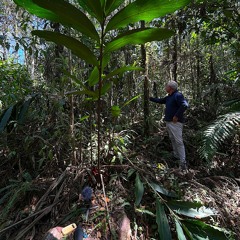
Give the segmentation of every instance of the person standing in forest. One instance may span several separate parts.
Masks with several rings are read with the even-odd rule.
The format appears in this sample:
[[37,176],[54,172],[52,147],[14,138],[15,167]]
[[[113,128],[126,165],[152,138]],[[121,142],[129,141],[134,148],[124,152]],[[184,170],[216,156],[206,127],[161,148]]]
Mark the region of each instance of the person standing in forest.
[[165,85],[165,89],[168,95],[162,98],[156,98],[150,97],[150,101],[157,103],[164,104],[166,105],[165,112],[164,120],[166,123],[166,127],[172,144],[173,152],[173,157],[179,160],[179,165],[182,170],[187,170],[186,156],[185,152],[185,148],[182,135],[183,129],[184,118],[184,114],[185,110],[189,107],[187,100],[184,98],[183,94],[178,91],[178,84],[174,81],[170,81]]

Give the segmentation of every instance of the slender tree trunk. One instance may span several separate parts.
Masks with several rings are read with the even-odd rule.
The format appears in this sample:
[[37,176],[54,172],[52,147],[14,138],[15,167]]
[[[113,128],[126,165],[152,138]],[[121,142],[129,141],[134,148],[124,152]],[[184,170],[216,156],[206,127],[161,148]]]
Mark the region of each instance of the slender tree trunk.
[[172,62],[173,66],[172,71],[173,80],[177,82],[177,73],[178,63],[177,65],[178,56],[177,52],[178,50],[177,37],[176,35],[173,39],[173,49],[172,58]]
[[197,57],[196,55],[197,59],[197,70],[196,68],[197,73],[195,74],[197,74],[196,81],[196,85],[197,89],[196,94],[197,92],[196,96],[198,101],[197,102],[198,106],[200,104],[201,98],[200,82],[200,60],[199,51],[197,51]]
[[[144,45],[141,45],[141,53],[142,57],[141,66],[144,70],[144,134],[145,136],[149,136],[149,131],[150,127],[149,122],[149,84],[147,66],[147,58],[146,49]],[[141,28],[144,28],[145,26],[145,22],[143,21],[141,21]]]
[[[70,134],[72,149],[72,162],[75,166],[77,162],[76,151],[75,132],[75,123],[74,106],[74,97],[72,94],[70,97]],[[69,53],[69,71],[71,74],[72,70],[72,56],[70,51]],[[70,78],[71,88],[72,86],[72,81]]]
[[[217,77],[215,72],[214,65],[213,56],[211,55],[209,60],[210,76],[210,85],[216,85],[217,83]],[[216,105],[217,107],[220,101],[221,103],[221,99],[220,95],[219,90],[217,87],[212,88],[214,89],[213,94],[213,100],[212,98],[213,102],[213,106],[212,108],[214,112],[215,110],[215,114],[214,114],[216,117],[216,108],[217,110]]]
[[[64,49],[62,45],[55,45],[55,66],[56,66],[54,70],[54,79],[52,79],[58,83],[60,82],[60,79],[62,75],[62,62],[61,58],[60,58],[63,53],[63,51]],[[52,23],[52,25],[51,25],[54,30],[54,32],[58,32],[59,34],[60,30],[60,24],[58,23]]]

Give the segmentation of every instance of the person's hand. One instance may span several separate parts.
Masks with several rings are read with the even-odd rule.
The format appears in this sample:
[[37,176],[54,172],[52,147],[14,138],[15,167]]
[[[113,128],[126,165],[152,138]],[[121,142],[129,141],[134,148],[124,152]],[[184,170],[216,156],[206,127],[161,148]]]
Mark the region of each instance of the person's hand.
[[177,123],[178,121],[178,117],[174,116],[173,119],[173,123]]
[[62,232],[61,232],[63,228],[58,226],[58,227],[53,228],[48,231],[47,235],[44,240],[51,240],[55,239],[60,240],[64,237],[63,236]]

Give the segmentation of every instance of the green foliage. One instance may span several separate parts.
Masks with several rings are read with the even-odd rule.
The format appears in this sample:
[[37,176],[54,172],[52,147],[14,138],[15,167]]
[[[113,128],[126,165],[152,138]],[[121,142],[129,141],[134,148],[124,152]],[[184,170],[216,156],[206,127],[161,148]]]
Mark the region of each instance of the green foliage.
[[9,107],[5,110],[3,112],[0,116],[0,133],[4,131],[4,130],[8,125],[16,123],[19,124],[23,124],[24,121],[31,103],[36,97],[38,95],[34,94],[31,96],[26,97],[26,99],[18,101],[17,103]]
[[32,82],[29,79],[29,75],[26,68],[23,66],[19,64],[15,63],[10,59],[5,61],[0,60],[0,110],[6,108],[10,105],[17,102],[18,101],[23,98],[27,95],[31,93]]
[[203,133],[203,137],[201,147],[199,148],[199,152],[201,157],[206,160],[210,160],[213,158],[221,144],[230,137],[237,131],[235,130],[239,130],[240,118],[240,111],[235,111],[237,112],[228,113],[219,117],[216,121],[209,126],[207,128]]
[[39,31],[35,30],[37,31],[32,31],[33,34],[42,38],[46,39],[47,41],[51,41],[57,43],[55,44],[63,45],[69,49],[77,56],[87,61],[87,62],[96,66],[98,64],[96,58],[90,49],[82,43],[74,38],[56,32],[46,31]]
[[172,210],[178,214],[193,218],[199,218],[197,219],[206,218],[212,216],[213,216],[216,214],[212,209],[203,207],[201,203],[199,202],[192,202],[176,200],[170,200],[172,201],[168,201],[168,205]]
[[[146,186],[142,181],[139,173],[136,173],[135,186],[135,196],[136,198],[135,203],[140,204],[143,199],[143,193],[149,185],[151,191],[154,193],[156,200],[156,214],[155,216],[158,227],[158,231],[159,239],[165,240],[169,239],[170,240],[172,239],[170,224],[173,220],[175,223],[177,235],[179,240],[184,240],[189,239],[193,240],[198,239],[203,239],[216,240],[215,236],[219,239],[223,240],[233,239],[231,233],[224,229],[213,226],[205,223],[204,220],[208,218],[216,215],[216,213],[213,209],[205,207],[202,203],[198,202],[193,202],[187,201],[177,200],[176,194],[170,192],[163,187],[156,183],[150,182],[143,177],[141,178],[146,180]],[[138,209],[136,211],[147,214],[153,216],[149,211],[145,212]]]
[[138,173],[136,174],[135,183],[135,198],[136,196],[135,205],[137,206],[139,205],[142,199],[144,192],[144,187],[142,182]]
[[[60,23],[67,27],[71,27],[90,38],[96,45],[97,49],[92,50],[89,49],[85,44],[74,38],[63,34],[46,31],[33,31],[34,34],[49,41],[52,41],[58,44],[63,45],[69,49],[75,54],[89,63],[97,67],[94,71],[98,70],[98,79],[94,83],[101,83],[102,79],[103,68],[105,67],[110,60],[105,57],[109,55],[108,54],[128,44],[142,44],[149,41],[160,40],[170,37],[173,33],[172,31],[165,29],[157,29],[151,28],[131,30],[119,35],[115,38],[109,41],[107,36],[107,32],[141,20],[149,21],[153,19],[175,11],[189,3],[189,0],[184,0],[178,1],[174,0],[170,1],[158,1],[154,0],[148,1],[138,0],[122,8],[118,13],[110,17],[110,13],[121,5],[124,1],[78,1],[80,7],[89,13],[93,17],[99,21],[101,29],[95,27],[89,18],[79,9],[66,1],[60,0],[49,1],[45,0],[23,0],[25,1],[15,0],[14,2],[36,16]],[[98,63],[95,56],[96,50],[98,51]],[[107,17],[110,18],[108,22],[106,21]],[[124,67],[120,70],[123,71]],[[124,70],[129,71],[129,69]]]
[[152,188],[153,190],[157,192],[165,195],[169,197],[176,197],[176,194],[173,192],[171,192],[167,190],[159,185],[153,182],[150,182],[149,184]]
[[18,181],[12,180],[12,181],[8,186],[1,189],[0,190],[1,195],[0,202],[1,205],[5,204],[5,206],[3,210],[1,212],[0,221],[0,225],[5,224],[5,222],[9,220],[9,215],[8,215],[14,208],[16,203],[20,201],[20,199],[23,199],[26,193],[30,190],[32,190],[32,185],[31,181]]
[[127,26],[130,23],[135,23],[141,20],[147,21],[148,22],[154,19],[165,15],[171,13],[188,4],[191,1],[185,0],[174,0],[170,1],[166,0],[157,0],[153,1],[153,0],[148,1],[142,0],[137,0],[132,3],[128,4],[125,8],[121,9],[116,15],[114,15],[107,25],[106,27],[106,31],[116,29]]
[[166,213],[165,212],[165,208],[164,210],[165,205],[161,203],[159,199],[157,199],[156,202],[156,221],[158,225],[158,229],[159,237],[160,240],[171,240],[172,238],[169,224]]
[[234,238],[229,232],[224,229],[209,225],[201,221],[197,220],[187,219],[189,220],[185,220],[181,221],[182,224],[184,229],[186,229],[190,236],[188,237],[193,240],[200,240],[204,239],[213,240],[219,239],[217,240],[234,240]]
[[[114,16],[110,13],[114,11],[125,1],[99,0],[77,1],[80,7],[75,7],[74,5],[63,0],[55,0],[51,1],[45,0],[13,0],[16,4],[39,17],[48,20],[59,23],[66,27],[75,29],[78,33],[74,37],[67,34],[41,30],[34,31],[31,33],[59,45],[63,45],[79,58],[94,66],[93,70],[88,80],[89,87],[84,87],[83,89],[70,93],[81,94],[86,94],[90,93],[93,101],[98,100],[98,106],[101,105],[101,97],[107,93],[112,88],[112,83],[104,81],[104,75],[105,69],[110,62],[112,53],[130,44],[142,44],[152,41],[157,41],[169,38],[175,33],[167,29],[151,28],[143,28],[131,30],[118,31],[120,28],[125,27],[129,24],[137,22],[141,20],[146,21],[150,21],[155,18],[171,13],[188,4],[191,0],[147,0],[139,0],[122,7]],[[131,66],[124,66],[114,70],[106,79],[115,76],[119,74],[123,74],[131,70],[140,70]],[[100,146],[100,122],[101,122],[100,107],[99,106],[97,115],[98,117],[98,146]],[[79,40],[80,35],[84,35],[95,49],[89,49],[83,41],[84,37]],[[99,22],[100,26],[96,25],[82,10],[89,12],[88,13]],[[100,165],[100,147],[98,149],[98,168]],[[114,38],[109,34],[110,30],[115,30]],[[98,89],[93,92],[91,88],[94,86]]]

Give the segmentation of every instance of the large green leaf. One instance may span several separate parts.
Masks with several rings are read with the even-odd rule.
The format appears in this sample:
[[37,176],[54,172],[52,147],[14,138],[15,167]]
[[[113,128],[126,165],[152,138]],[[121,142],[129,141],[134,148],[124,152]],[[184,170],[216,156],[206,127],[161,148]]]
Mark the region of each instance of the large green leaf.
[[104,84],[103,85],[101,89],[101,95],[105,95],[111,88],[112,86],[112,82],[108,82]]
[[144,192],[144,187],[142,182],[138,173],[136,174],[135,183],[135,204],[137,207],[140,203],[142,199]]
[[195,220],[182,220],[181,222],[186,226],[188,230],[191,234],[192,235],[192,239],[197,240],[234,240],[234,239],[231,234],[231,233],[222,228],[217,227],[209,225],[201,221]]
[[56,14],[51,11],[50,11],[38,6],[38,5],[33,2],[33,0],[14,0],[15,3],[19,6],[27,10],[29,13],[34,14],[39,17],[42,18],[57,22],[60,22],[60,18]]
[[198,219],[205,218],[211,216],[216,215],[216,214],[213,210],[209,208],[205,208],[201,203],[197,202],[180,201],[176,201],[172,200],[173,201],[168,201],[167,205],[174,211],[179,214],[190,217]]
[[39,17],[63,24],[64,25],[69,26],[94,39],[99,42],[99,36],[93,24],[87,17],[87,16],[78,9],[71,4],[63,0],[50,0],[52,1],[46,0],[14,0],[15,3],[24,8],[31,13]]
[[46,0],[33,0],[36,4],[55,13],[60,19],[60,23],[66,24],[86,35],[98,41],[99,43],[99,36],[93,24],[88,18],[85,14],[71,4],[64,0],[50,0],[52,1]]
[[97,98],[98,94],[97,94],[93,91],[89,90],[79,79],[72,75],[71,74],[71,73],[65,70],[63,70],[64,74],[69,77],[76,83],[81,86],[83,90],[77,90],[66,93],[66,95],[70,95],[75,94],[79,95],[84,94],[91,96],[95,98]]
[[32,94],[34,95],[27,97],[29,98],[25,100],[21,106],[20,111],[19,109],[19,113],[17,119],[17,120],[19,124],[23,124],[24,121],[26,117],[26,115],[30,105],[37,95],[36,94]]
[[106,0],[106,4],[105,9],[106,15],[107,15],[113,11],[114,10],[118,8],[124,1],[125,0]]
[[33,34],[39,37],[43,38],[48,41],[51,41],[57,44],[62,45],[63,45],[69,49],[77,56],[81,58],[87,62],[96,66],[98,65],[98,62],[96,58],[89,48],[85,45],[79,41],[69,36],[67,36],[63,34],[55,32],[35,30],[36,31],[32,31]]
[[187,240],[187,239],[184,233],[182,226],[181,227],[181,222],[180,222],[175,218],[176,231],[177,231],[178,240]]
[[7,125],[12,113],[13,107],[12,105],[11,107],[9,107],[6,111],[5,110],[1,116],[0,123],[0,133],[4,130]]
[[121,48],[122,47],[129,44],[143,44],[147,42],[154,41],[160,41],[167,38],[171,37],[174,33],[173,31],[167,29],[151,28],[146,28],[144,29],[138,29],[132,30],[120,35],[116,38],[111,41],[112,42],[107,43],[104,54],[114,51]]
[[94,67],[94,68],[91,73],[89,77],[88,82],[89,86],[93,86],[99,82],[99,72],[98,67]]
[[104,16],[104,12],[102,8],[102,5],[100,0],[77,0],[80,6],[92,16],[96,18],[100,23],[103,23]]
[[133,23],[137,22],[141,20],[150,21],[154,19],[165,15],[173,12],[182,7],[186,5],[191,1],[189,0],[137,0],[130,4],[129,4],[124,8],[117,13],[109,22],[106,28],[106,32],[107,31],[118,28],[127,26],[129,23]]
[[159,240],[172,240],[171,232],[168,220],[164,209],[164,206],[157,198],[156,203],[156,221],[158,226]]
[[177,197],[176,194],[167,190],[163,187],[158,184],[153,182],[149,182],[150,185],[155,191],[160,193],[166,196],[171,197]]
[[125,73],[125,72],[137,70],[139,71],[143,70],[143,68],[134,66],[125,66],[114,70],[110,73],[104,77],[104,80],[109,79],[117,75]]

